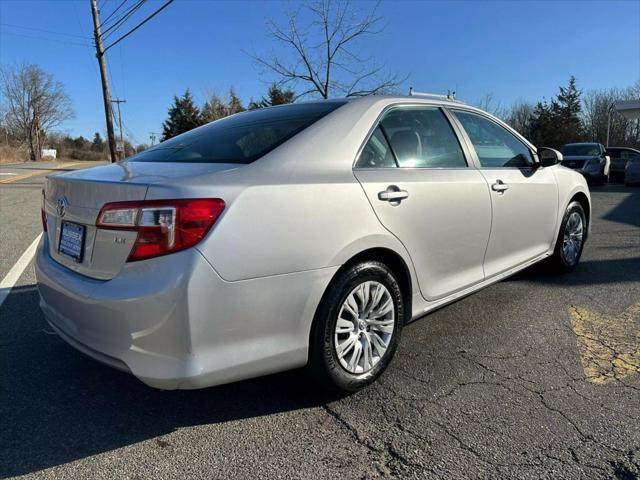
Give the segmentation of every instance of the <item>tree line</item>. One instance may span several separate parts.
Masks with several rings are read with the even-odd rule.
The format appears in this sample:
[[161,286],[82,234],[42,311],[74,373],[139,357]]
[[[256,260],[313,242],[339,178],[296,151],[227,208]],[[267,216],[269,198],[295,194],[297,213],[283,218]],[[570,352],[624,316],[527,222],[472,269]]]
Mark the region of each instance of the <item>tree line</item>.
[[[398,93],[397,89],[406,79],[381,67],[375,59],[362,55],[362,41],[383,31],[382,19],[377,14],[375,5],[368,11],[359,10],[347,1],[312,0],[297,4],[278,21],[268,20],[267,34],[271,39],[272,51],[251,55],[256,65],[273,82],[263,98],[243,104],[232,87],[225,95],[209,94],[202,105],[197,105],[188,88],[183,95],[174,97],[163,125],[162,140],[167,139],[201,125],[242,111],[294,102],[306,97],[323,98]],[[611,109],[614,101],[640,98],[640,81],[628,88],[589,91],[585,93],[578,88],[576,79],[572,77],[550,98],[536,102],[520,101],[505,109],[492,107],[493,96],[487,95],[481,107],[496,114],[537,145],[558,147],[565,143],[579,141],[606,142],[608,124],[610,144],[640,147],[640,121],[626,119]],[[75,115],[63,85],[38,66],[29,64],[2,68],[0,72],[0,134],[4,140],[0,145],[0,157],[6,151],[25,150],[29,159],[39,160],[43,146],[57,147],[63,154],[81,156],[99,155],[96,139],[72,138],[55,132],[58,127]],[[125,151],[128,155],[146,146],[135,147],[125,140]]]
[[282,88],[275,83],[270,86],[266,95],[257,101],[250,100],[246,108],[232,87],[230,88],[225,99],[214,93],[210,94],[201,108],[197,106],[188,88],[181,97],[174,96],[173,102],[169,109],[167,118],[163,123],[163,141],[202,125],[243,111],[290,103],[295,100],[295,93],[290,89]]
[[495,108],[492,113],[501,118],[536,145],[558,148],[564,144],[583,141],[607,144],[607,128],[609,124],[609,146],[625,146],[640,148],[640,119],[627,119],[615,111],[615,102],[627,100],[636,100],[640,98],[640,81],[627,88],[617,88],[594,90],[584,92],[578,88],[576,79],[572,75],[565,86],[560,86],[557,94],[548,100],[544,99],[535,103],[524,101],[517,101],[508,109]]

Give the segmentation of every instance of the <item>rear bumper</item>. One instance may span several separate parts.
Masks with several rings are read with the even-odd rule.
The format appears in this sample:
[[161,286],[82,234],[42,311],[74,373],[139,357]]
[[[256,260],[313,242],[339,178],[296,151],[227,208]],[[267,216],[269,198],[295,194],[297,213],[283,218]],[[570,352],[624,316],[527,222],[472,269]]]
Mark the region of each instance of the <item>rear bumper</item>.
[[310,325],[318,302],[335,268],[235,282],[224,282],[195,248],[154,259],[126,264],[116,278],[107,281],[95,280],[78,274],[57,263],[49,256],[46,237],[38,248],[35,262],[41,308],[47,320],[65,341],[87,355],[112,367],[130,372],[149,386],[165,389],[185,389],[200,388],[302,366],[306,363]]

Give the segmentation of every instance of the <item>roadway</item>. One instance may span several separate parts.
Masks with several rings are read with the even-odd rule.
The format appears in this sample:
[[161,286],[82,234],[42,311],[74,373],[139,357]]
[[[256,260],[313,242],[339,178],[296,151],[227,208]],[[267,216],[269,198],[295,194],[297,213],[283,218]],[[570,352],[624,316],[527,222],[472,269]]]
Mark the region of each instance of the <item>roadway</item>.
[[[638,478],[640,468],[640,190],[612,185],[593,188],[593,228],[580,265],[573,274],[557,276],[540,264],[406,326],[394,363],[380,381],[356,395],[338,397],[321,392],[300,370],[198,391],[161,392],[148,388],[133,377],[98,364],[67,346],[50,330],[39,311],[33,266],[29,261],[0,310],[0,477],[40,478],[376,478],[401,476],[407,478]],[[0,279],[4,278],[40,232],[40,193],[45,171],[0,185]],[[26,174],[24,166],[2,167],[0,180]]]

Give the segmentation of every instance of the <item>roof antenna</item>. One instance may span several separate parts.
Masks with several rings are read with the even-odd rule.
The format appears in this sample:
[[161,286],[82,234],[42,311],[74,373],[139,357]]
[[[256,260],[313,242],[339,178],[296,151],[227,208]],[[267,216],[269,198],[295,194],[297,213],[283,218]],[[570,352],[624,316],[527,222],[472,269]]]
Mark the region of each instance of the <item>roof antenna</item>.
[[409,96],[412,96],[413,94],[413,87],[410,87],[409,90]]

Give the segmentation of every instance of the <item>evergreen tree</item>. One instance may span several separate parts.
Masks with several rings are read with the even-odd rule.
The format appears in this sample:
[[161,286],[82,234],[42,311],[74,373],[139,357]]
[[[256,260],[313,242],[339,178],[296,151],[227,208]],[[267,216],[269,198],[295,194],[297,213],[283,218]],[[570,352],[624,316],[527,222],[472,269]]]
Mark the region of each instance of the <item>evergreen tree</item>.
[[531,130],[532,140],[539,146],[558,148],[564,144],[581,141],[584,137],[584,130],[580,116],[581,112],[581,103],[580,99],[581,91],[577,89],[575,77],[571,76],[567,87],[559,86],[559,94],[549,102],[545,101],[538,103],[534,109],[531,124]]
[[94,138],[92,142],[91,149],[92,151],[99,152],[103,152],[104,150],[105,145],[103,140],[99,132],[94,133]]
[[582,92],[577,89],[575,76],[571,76],[567,87],[560,87],[560,92],[557,97],[556,108],[556,119],[559,129],[558,135],[559,145],[561,144],[579,141],[583,139],[583,126],[580,118],[581,110],[581,105],[580,96]]
[[174,100],[173,104],[168,111],[168,118],[163,124],[163,141],[202,125],[200,110],[195,104],[188,88],[182,97],[174,96]]
[[229,100],[227,105],[228,111],[228,115],[231,115],[245,111],[245,109],[242,105],[241,101],[235,92],[233,88],[230,88],[229,93]]
[[295,99],[295,92],[290,89],[281,89],[277,84],[273,83],[268,89],[267,96],[262,98],[259,102],[251,101],[249,105],[250,110],[272,106],[292,103]]

